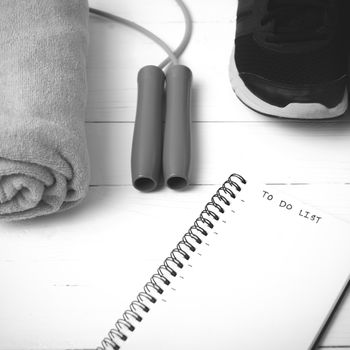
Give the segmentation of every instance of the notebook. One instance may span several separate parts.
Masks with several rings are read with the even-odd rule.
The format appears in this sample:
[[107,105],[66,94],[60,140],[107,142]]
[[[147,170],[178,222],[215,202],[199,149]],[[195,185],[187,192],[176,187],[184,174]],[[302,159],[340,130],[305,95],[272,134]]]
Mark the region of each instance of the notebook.
[[[171,349],[236,349],[303,350],[312,347],[341,296],[350,271],[350,231],[348,225],[286,195],[277,186],[261,186],[253,182],[258,176],[244,174],[246,185],[239,176],[232,176],[218,192],[215,186],[195,186],[188,192],[166,192],[143,195],[126,187],[91,189],[83,209],[45,219],[1,226],[0,245],[1,264],[0,313],[0,350],[37,349],[92,349],[97,347],[124,312],[126,320],[118,322],[120,332],[113,331],[111,335],[114,341],[107,349],[118,348],[129,350],[152,349],[158,350]],[[153,275],[162,272],[171,283],[165,287],[162,278]],[[197,220],[197,227],[186,233],[202,210],[201,220]],[[155,283],[164,290],[160,296],[154,287]],[[185,234],[188,244],[177,244]],[[187,261],[180,248],[191,257]],[[176,266],[177,260],[183,264],[183,269]],[[163,267],[165,258],[170,272]],[[177,245],[179,250],[168,256]],[[168,276],[173,269],[177,276]],[[191,244],[196,250],[192,253]],[[144,313],[145,306],[150,310]]]
[[[350,268],[350,230],[347,224],[312,208],[308,205],[266,186],[259,186],[237,174],[233,174],[216,192],[194,223],[168,256],[164,254],[165,260],[148,280],[143,289],[130,296],[130,306],[124,313],[103,343],[106,348],[131,350],[148,349],[230,350],[234,349],[247,350],[267,349],[272,350],[305,350],[315,348],[344,294],[349,280]],[[166,229],[170,232],[172,228],[170,223]]]

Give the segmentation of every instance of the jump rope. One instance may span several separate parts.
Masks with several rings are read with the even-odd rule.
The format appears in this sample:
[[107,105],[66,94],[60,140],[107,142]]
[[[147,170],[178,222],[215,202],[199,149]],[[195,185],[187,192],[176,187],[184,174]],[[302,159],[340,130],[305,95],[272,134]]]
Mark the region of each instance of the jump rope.
[[[138,90],[137,107],[133,140],[131,165],[132,175],[132,181],[135,188],[141,191],[148,192],[157,188],[161,181],[163,168],[164,181],[171,189],[179,189],[188,185],[188,180],[191,155],[191,96],[192,74],[189,68],[179,63],[179,59],[189,44],[192,34],[192,20],[190,12],[182,0],[174,0],[181,10],[185,21],[185,32],[181,42],[176,49],[172,50],[168,44],[152,32],[136,23],[124,18],[92,8],[89,9],[92,14],[123,24],[142,33],[161,47],[166,52],[168,57],[157,66],[145,66],[138,72]],[[128,314],[140,321],[135,309],[135,305],[146,311],[141,295],[139,300],[132,303],[129,310],[115,324],[115,328],[111,329],[98,350],[119,349],[118,342],[127,340],[123,330],[125,326],[132,331],[127,320]],[[146,298],[151,298],[145,291]]]
[[92,14],[120,23],[140,32],[160,46],[166,53],[168,57],[157,66],[150,65],[142,68],[138,74],[138,93],[136,115],[132,147],[131,170],[133,186],[140,191],[149,192],[157,189],[162,181],[162,174],[168,187],[174,189],[180,189],[188,185],[191,157],[191,95],[192,73],[189,68],[179,63],[181,56],[187,48],[192,36],[193,29],[190,11],[182,0],[174,0],[181,10],[184,18],[185,26],[184,36],[175,51],[161,38],[147,29],[132,21],[94,8],[89,8]]

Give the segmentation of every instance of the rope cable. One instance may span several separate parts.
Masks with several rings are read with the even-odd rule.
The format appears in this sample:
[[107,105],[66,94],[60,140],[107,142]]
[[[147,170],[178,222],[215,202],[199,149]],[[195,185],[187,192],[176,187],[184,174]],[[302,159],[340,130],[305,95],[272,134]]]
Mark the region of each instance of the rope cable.
[[119,16],[103,11],[94,8],[90,8],[91,13],[104,18],[120,23],[133,29],[141,33],[153,41],[163,49],[167,53],[168,57],[159,64],[159,68],[163,69],[170,64],[175,65],[179,64],[179,58],[183,53],[186,49],[191,39],[193,30],[192,22],[192,18],[190,12],[185,4],[182,0],[174,0],[180,8],[183,14],[185,22],[185,32],[183,37],[180,43],[176,49],[172,50],[168,44],[162,39],[158,36],[149,30],[142,26],[134,22]]

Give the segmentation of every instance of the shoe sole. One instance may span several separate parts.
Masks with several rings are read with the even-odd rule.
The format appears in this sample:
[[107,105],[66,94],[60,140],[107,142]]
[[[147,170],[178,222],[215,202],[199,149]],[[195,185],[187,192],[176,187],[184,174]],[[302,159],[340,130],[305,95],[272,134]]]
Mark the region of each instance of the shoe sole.
[[235,61],[235,49],[233,49],[230,60],[230,65],[229,70],[230,80],[233,90],[241,102],[253,110],[257,112],[265,115],[291,119],[306,119],[311,120],[337,118],[346,112],[348,105],[348,92],[346,88],[344,94],[342,101],[336,107],[329,108],[319,103],[291,103],[284,107],[280,107],[272,105],[262,100],[255,95],[248,89],[239,75]]

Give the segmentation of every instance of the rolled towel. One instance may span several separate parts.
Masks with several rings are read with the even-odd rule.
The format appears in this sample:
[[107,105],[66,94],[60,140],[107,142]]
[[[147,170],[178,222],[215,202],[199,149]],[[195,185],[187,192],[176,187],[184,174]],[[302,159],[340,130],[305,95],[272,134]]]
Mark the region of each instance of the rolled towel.
[[88,38],[88,4],[86,0],[1,0],[0,5],[0,219],[15,220],[26,219],[67,209],[79,203],[87,194],[89,182],[89,161],[86,142],[85,119],[87,96],[86,61]]

